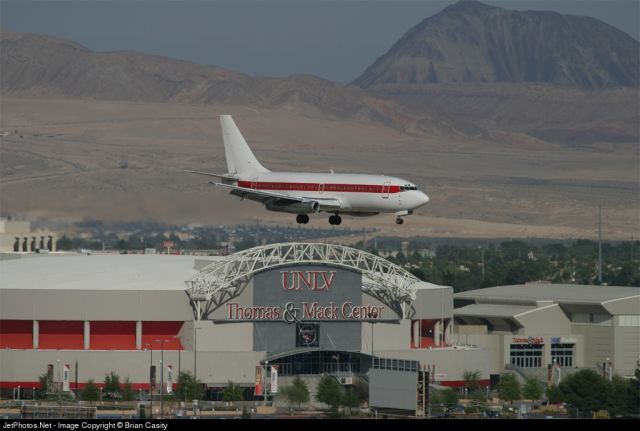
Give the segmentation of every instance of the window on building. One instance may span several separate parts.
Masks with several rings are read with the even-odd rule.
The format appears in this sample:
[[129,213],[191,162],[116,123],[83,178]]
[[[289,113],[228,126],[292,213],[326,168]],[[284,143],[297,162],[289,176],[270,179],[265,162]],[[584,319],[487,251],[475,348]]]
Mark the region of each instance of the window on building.
[[518,367],[529,368],[538,368],[542,367],[543,353],[543,344],[510,344],[510,364]]
[[551,360],[557,364],[562,367],[573,367],[574,348],[574,344],[551,344]]
[[620,315],[619,318],[618,323],[619,321],[619,326],[628,327],[640,327],[640,315]]

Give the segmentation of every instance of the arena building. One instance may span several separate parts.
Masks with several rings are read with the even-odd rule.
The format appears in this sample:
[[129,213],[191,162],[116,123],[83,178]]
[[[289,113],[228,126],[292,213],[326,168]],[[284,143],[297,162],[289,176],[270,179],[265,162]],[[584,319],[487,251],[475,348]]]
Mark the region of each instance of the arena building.
[[577,285],[541,283],[528,283],[523,285],[501,286],[458,293],[454,295],[455,306],[456,337],[459,341],[485,348],[492,352],[492,373],[508,369],[514,370],[524,377],[533,376],[557,382],[562,376],[581,368],[591,368],[599,370],[606,375],[617,374],[624,377],[632,377],[640,364],[640,287]]
[[35,255],[17,254],[0,262],[0,387],[37,391],[40,376],[46,373],[73,390],[77,382],[80,387],[91,378],[99,384],[110,371],[130,380],[137,391],[159,390],[161,381],[168,391],[174,390],[177,371],[190,371],[207,386],[207,396],[213,399],[230,380],[245,387],[248,395],[258,392],[265,376],[259,370],[267,364],[276,367],[280,376],[333,374],[348,386],[360,377],[366,382],[371,369],[413,373],[419,368],[428,367],[433,382],[450,386],[462,386],[464,371],[479,370],[483,384],[488,385],[491,368],[490,350],[453,342],[453,288],[424,283],[405,270],[377,256],[352,248],[329,244],[289,243],[257,247],[225,257],[206,257],[154,255],[65,254]]

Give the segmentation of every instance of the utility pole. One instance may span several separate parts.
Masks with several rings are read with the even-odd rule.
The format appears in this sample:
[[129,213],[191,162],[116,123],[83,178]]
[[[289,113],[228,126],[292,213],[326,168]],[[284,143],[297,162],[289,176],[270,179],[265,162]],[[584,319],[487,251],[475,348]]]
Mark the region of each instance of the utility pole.
[[149,392],[150,398],[150,418],[153,419],[153,382],[154,376],[152,375],[153,365],[153,349],[151,344],[146,344],[150,349],[150,365],[149,369],[150,375],[149,374],[150,380]]
[[602,226],[601,209],[600,205],[598,208],[598,257],[599,261],[598,266],[598,276],[599,284],[602,285]]
[[76,360],[75,367],[75,391],[76,403],[79,403],[79,399],[78,384],[78,360]]
[[164,347],[164,342],[168,340],[161,339],[163,340],[155,340],[156,342],[161,343],[161,358],[160,362],[161,382],[161,389],[160,393],[161,397],[161,419],[164,419],[164,382],[163,378],[164,374],[164,363],[163,359]]

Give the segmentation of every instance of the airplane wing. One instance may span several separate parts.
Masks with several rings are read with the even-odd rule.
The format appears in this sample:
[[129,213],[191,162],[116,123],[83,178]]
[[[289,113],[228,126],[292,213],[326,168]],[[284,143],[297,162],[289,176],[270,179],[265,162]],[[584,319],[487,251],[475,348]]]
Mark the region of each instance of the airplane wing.
[[231,181],[235,181],[237,180],[234,176],[227,174],[217,174],[199,171],[189,170],[184,170],[185,173],[191,173],[206,176],[215,177],[227,182]]
[[285,193],[272,192],[272,191],[257,190],[233,185],[214,182],[209,182],[214,185],[231,189],[230,194],[237,196],[243,199],[247,199],[262,203],[278,203],[282,204],[308,202],[317,201],[320,205],[321,209],[326,210],[340,209],[340,201],[337,199],[318,196],[305,196],[303,197],[290,195]]

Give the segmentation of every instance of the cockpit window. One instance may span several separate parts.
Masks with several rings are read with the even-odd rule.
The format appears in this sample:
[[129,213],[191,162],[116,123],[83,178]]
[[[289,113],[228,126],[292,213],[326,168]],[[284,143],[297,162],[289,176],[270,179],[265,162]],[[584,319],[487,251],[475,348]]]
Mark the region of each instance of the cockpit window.
[[417,190],[417,188],[418,187],[407,184],[408,185],[400,186],[400,191],[404,191]]

